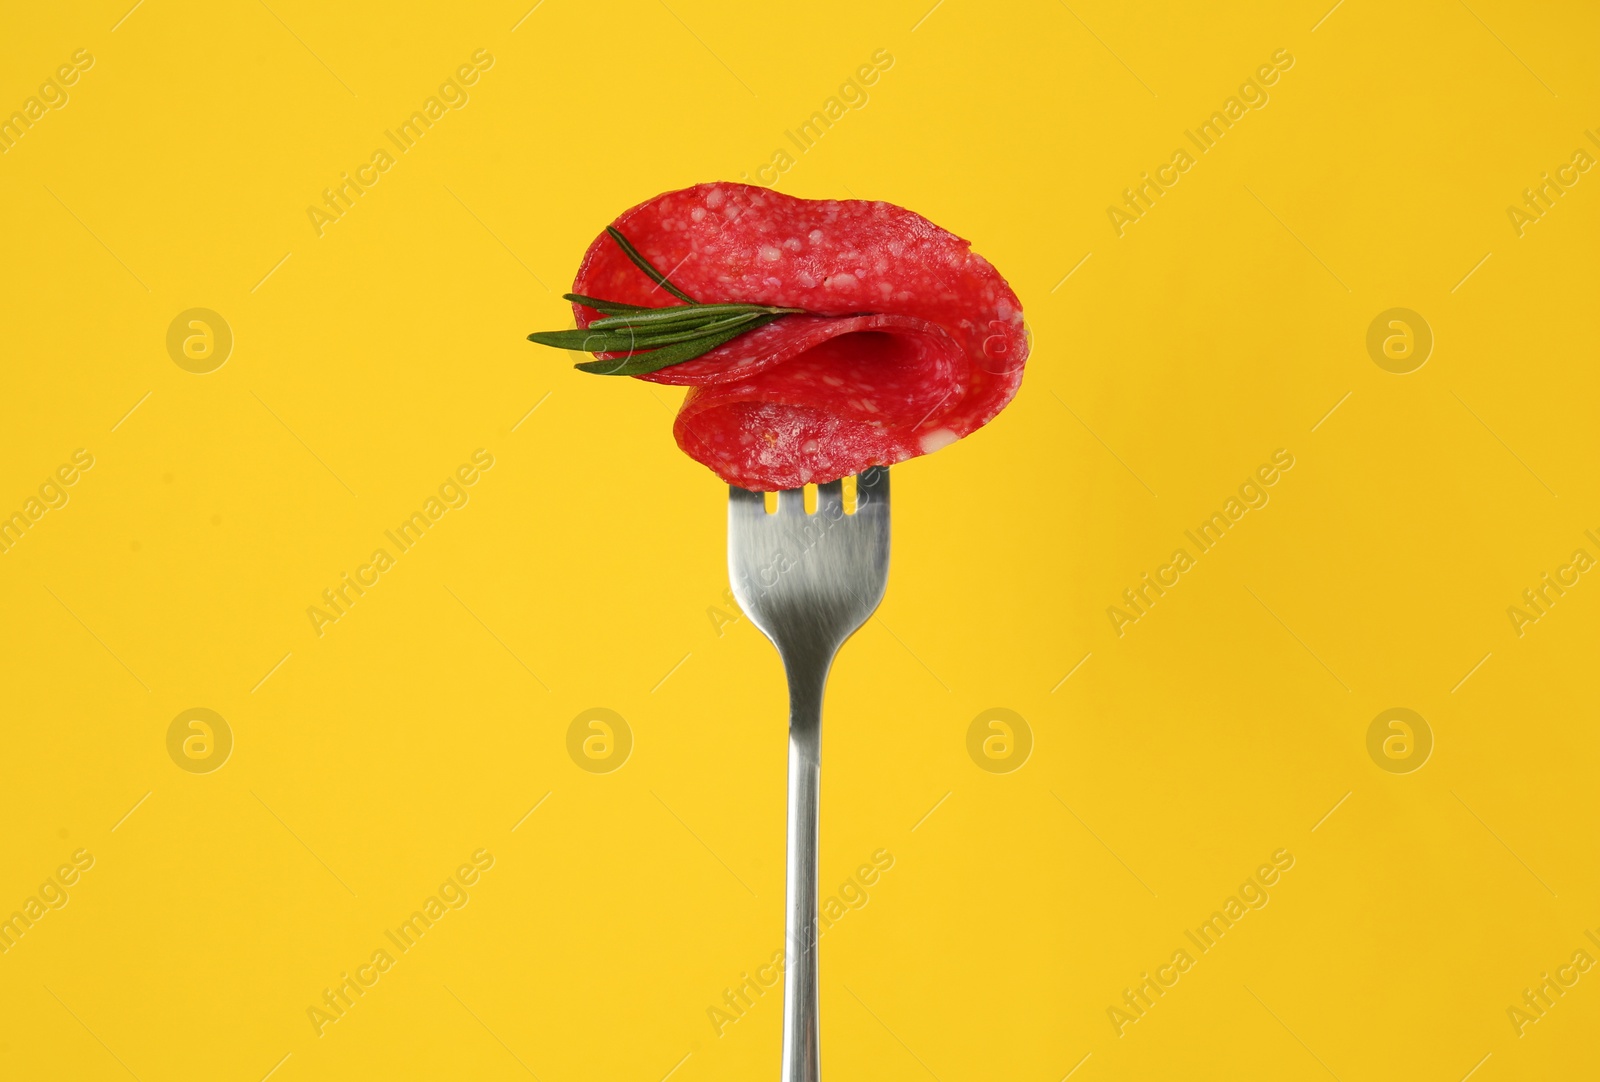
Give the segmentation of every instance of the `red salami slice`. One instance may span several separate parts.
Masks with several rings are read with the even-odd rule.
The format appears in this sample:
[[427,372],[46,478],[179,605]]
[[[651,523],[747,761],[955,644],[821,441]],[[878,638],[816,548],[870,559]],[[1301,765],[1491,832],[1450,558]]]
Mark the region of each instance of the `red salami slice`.
[[[935,451],[985,425],[1012,399],[1021,380],[1028,349],[1019,300],[998,272],[963,240],[912,212],[883,202],[800,199],[751,186],[718,182],[666,193],[625,212],[615,223],[644,257],[700,303],[749,303],[805,309],[810,314],[785,316],[695,358],[637,378],[691,387],[673,427],[679,447],[731,484],[761,491],[827,481]],[[576,294],[650,307],[677,303],[603,233],[587,251],[573,287]],[[574,305],[580,328],[600,317],[594,309]]]

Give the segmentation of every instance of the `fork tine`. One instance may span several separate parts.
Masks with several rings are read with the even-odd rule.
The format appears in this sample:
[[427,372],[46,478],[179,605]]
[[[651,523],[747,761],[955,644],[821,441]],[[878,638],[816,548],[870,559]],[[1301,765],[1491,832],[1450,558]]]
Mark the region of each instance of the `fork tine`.
[[841,480],[818,484],[817,507],[817,514],[826,514],[835,519],[843,508],[843,486]]
[[863,470],[857,477],[857,514],[866,507],[880,505],[887,507],[889,500],[889,471],[888,467],[874,466]]
[[748,517],[752,515],[765,515],[764,495],[760,492],[749,490],[730,484],[729,489],[729,503],[731,511],[737,511]]
[[799,488],[779,490],[778,499],[778,515],[783,516],[801,515],[805,514],[804,505],[804,488]]

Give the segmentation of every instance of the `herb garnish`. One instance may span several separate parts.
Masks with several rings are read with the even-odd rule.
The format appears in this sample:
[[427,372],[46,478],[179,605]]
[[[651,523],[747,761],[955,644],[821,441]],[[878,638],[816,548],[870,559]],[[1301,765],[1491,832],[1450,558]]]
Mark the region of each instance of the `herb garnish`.
[[574,367],[594,374],[628,376],[644,374],[694,359],[734,338],[789,314],[804,314],[804,309],[740,303],[701,304],[682,291],[638,252],[618,229],[608,226],[607,233],[634,264],[662,288],[685,304],[654,308],[565,293],[564,299],[599,310],[604,316],[581,329],[531,333],[527,338],[535,343],[573,351],[616,353],[624,356],[578,363]]

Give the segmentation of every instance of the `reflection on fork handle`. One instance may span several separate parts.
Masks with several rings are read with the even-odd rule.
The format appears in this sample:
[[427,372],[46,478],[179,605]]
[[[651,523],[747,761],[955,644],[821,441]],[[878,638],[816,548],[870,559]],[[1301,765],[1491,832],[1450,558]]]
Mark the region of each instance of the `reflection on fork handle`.
[[787,824],[785,963],[782,1082],[818,1082],[820,1072],[818,1023],[819,1011],[817,943],[818,928],[818,844],[820,783],[819,768],[821,705],[830,657],[787,660],[790,694]]

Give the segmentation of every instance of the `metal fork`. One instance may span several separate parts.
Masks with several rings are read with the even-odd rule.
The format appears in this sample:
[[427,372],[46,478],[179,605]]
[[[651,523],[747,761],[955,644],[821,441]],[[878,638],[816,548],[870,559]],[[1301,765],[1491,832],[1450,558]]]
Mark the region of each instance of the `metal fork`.
[[831,664],[840,646],[871,616],[884,595],[888,569],[890,522],[888,468],[872,467],[857,476],[857,510],[845,515],[841,481],[819,485],[816,512],[805,513],[803,488],[780,491],[777,514],[766,514],[763,494],[730,485],[729,518],[729,566],[733,592],[742,610],[778,649],[786,673],[790,697],[786,885],[786,934],[782,1082],[818,1082],[819,1070],[817,936],[820,723],[824,689]]

